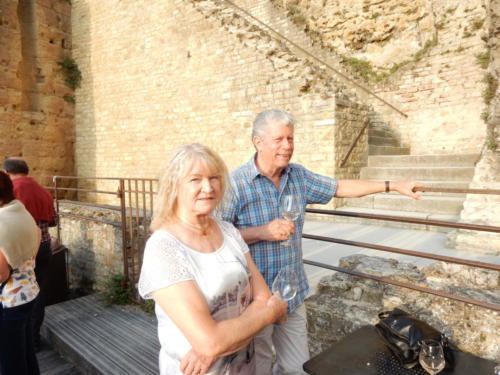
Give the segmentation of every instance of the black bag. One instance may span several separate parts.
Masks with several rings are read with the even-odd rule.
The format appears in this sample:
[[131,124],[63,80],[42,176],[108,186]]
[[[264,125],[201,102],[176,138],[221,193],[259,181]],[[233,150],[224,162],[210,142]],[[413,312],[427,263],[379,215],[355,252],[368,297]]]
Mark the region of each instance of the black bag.
[[443,349],[446,362],[445,369],[449,370],[453,369],[453,355],[449,344],[445,336],[425,322],[409,315],[406,311],[396,309],[379,313],[379,323],[375,325],[382,338],[391,351],[406,368],[411,368],[418,364],[418,360],[420,349],[420,343],[422,340],[431,339],[441,343]]

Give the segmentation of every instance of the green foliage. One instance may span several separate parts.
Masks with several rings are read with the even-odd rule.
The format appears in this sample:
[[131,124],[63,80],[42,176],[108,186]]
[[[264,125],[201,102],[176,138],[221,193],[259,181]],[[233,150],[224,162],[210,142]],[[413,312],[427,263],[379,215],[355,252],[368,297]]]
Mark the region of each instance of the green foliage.
[[415,8],[411,8],[405,11],[404,13],[408,15],[415,14],[418,10],[418,9],[416,6]]
[[372,81],[377,78],[377,73],[373,69],[372,64],[368,61],[352,57],[345,57],[343,60],[344,63],[348,65],[366,82]]
[[498,148],[498,144],[496,140],[492,138],[491,138],[487,140],[487,148],[493,151],[497,149]]
[[57,63],[60,66],[65,78],[65,82],[67,86],[73,90],[80,87],[82,76],[81,72],[78,67],[76,63],[71,57],[66,57]]
[[487,110],[483,110],[480,117],[481,117],[481,119],[485,122],[489,121],[488,120],[489,115]]
[[483,92],[483,97],[484,101],[488,106],[495,95],[496,92],[498,87],[498,80],[493,77],[490,73],[487,73],[482,81],[486,83],[486,86]]
[[466,29],[465,29],[463,34],[463,38],[468,38],[473,36],[473,34],[469,31]]
[[301,25],[305,25],[307,22],[306,18],[301,14],[297,14],[292,16],[292,21],[296,24]]
[[103,294],[103,299],[107,304],[112,305],[120,305],[131,304],[134,291],[132,286],[126,284],[125,277],[121,274],[112,274],[106,283],[106,288]]
[[67,94],[63,96],[63,100],[71,104],[75,104],[75,97],[73,95],[69,95]]
[[484,19],[474,19],[472,23],[472,29],[473,31],[477,31],[477,30],[481,29],[485,21]]
[[482,69],[486,69],[488,67],[490,58],[490,54],[489,49],[488,51],[476,54],[475,56],[476,58],[476,62]]
[[294,23],[299,25],[303,25],[307,24],[307,20],[301,12],[299,7],[292,5],[287,6],[288,13]]
[[438,44],[438,42],[437,38],[434,38],[434,39],[426,41],[422,49],[421,49],[414,54],[414,61],[418,62],[419,61],[426,55],[427,55],[430,50]]
[[141,309],[150,315],[154,315],[155,313],[154,308],[155,310],[155,304],[154,300],[148,299],[149,300],[144,300],[142,304],[140,306]]
[[390,74],[394,74],[396,72],[402,67],[410,63],[412,61],[406,60],[405,61],[398,63],[394,64],[391,68],[390,70]]

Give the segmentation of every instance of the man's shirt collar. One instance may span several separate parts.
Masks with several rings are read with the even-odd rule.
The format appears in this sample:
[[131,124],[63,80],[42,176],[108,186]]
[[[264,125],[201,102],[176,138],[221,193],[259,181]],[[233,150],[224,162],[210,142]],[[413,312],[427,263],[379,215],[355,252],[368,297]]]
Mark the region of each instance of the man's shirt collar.
[[[247,164],[248,175],[251,181],[252,180],[253,180],[259,176],[267,177],[265,175],[261,173],[256,164],[256,160],[257,154],[256,152],[250,159]],[[282,175],[287,174],[289,173],[291,168],[289,163],[289,165],[283,170]]]

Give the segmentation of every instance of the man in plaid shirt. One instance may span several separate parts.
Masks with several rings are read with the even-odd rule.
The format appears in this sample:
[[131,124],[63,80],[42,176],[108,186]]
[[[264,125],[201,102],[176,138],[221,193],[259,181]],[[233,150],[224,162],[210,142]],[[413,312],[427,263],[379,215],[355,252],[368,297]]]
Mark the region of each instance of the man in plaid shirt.
[[[285,324],[267,326],[255,339],[257,375],[272,374],[273,346],[276,354],[275,374],[303,374],[302,365],[309,357],[304,300],[307,295],[309,288],[302,261],[301,239],[306,204],[326,204],[334,197],[359,197],[369,194],[393,190],[416,199],[421,198],[413,192],[413,188],[423,185],[410,181],[382,182],[376,181],[340,180],[316,174],[297,164],[290,163],[294,148],[294,118],[290,113],[274,109],[259,113],[253,122],[252,140],[257,152],[249,161],[231,174],[233,193],[222,208],[222,218],[236,226],[249,246],[254,261],[270,287],[279,270],[286,265],[295,269],[299,280],[299,287],[296,295],[289,303],[288,315]],[[284,195],[296,195],[301,202],[301,213],[298,219],[294,222],[280,218],[280,201]],[[292,244],[284,246],[282,241],[287,240]]]

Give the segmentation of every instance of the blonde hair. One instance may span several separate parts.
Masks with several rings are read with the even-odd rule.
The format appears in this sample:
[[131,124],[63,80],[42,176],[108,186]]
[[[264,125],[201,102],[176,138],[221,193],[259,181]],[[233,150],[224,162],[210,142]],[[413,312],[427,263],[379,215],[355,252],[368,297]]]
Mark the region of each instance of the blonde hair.
[[228,186],[228,172],[225,164],[219,155],[206,146],[196,143],[181,146],[174,150],[166,162],[162,170],[159,180],[159,187],[153,211],[152,221],[149,230],[154,231],[161,227],[164,223],[173,217],[178,191],[180,180],[187,175],[196,161],[203,161],[212,174],[213,173],[221,176],[221,195],[223,198]]

